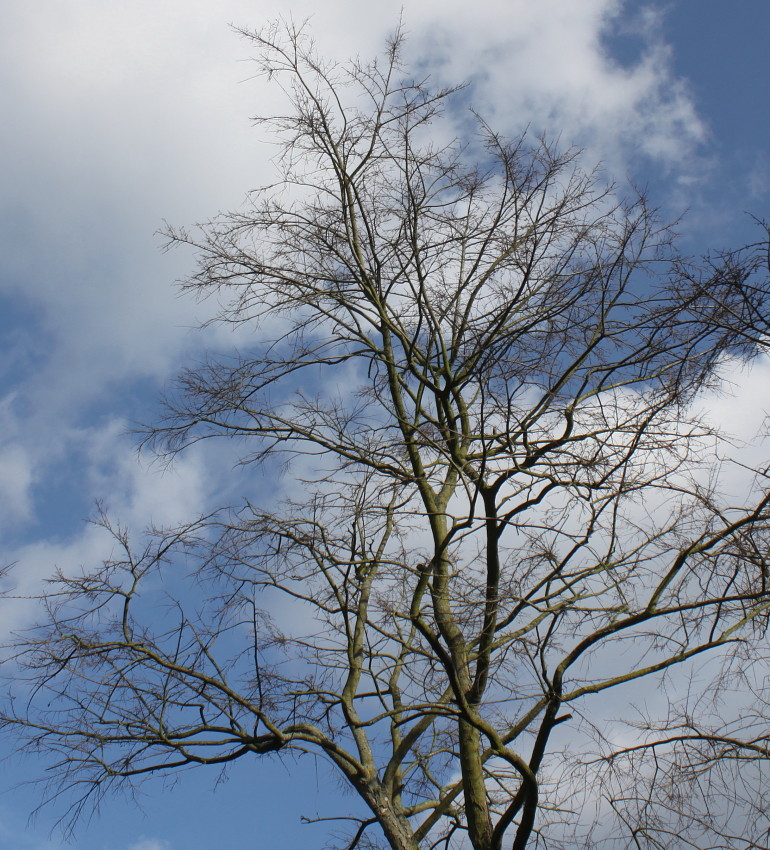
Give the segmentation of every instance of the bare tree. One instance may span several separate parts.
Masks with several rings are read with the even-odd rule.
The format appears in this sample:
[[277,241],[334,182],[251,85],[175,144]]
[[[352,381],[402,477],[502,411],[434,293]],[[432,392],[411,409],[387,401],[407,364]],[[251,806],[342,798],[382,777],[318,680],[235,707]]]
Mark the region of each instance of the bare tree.
[[436,848],[575,847],[581,841],[616,847],[768,847],[768,819],[761,779],[770,752],[767,681],[768,555],[770,504],[767,467],[758,468],[739,505],[720,497],[714,432],[695,404],[702,391],[717,386],[725,358],[749,358],[767,342],[769,300],[766,241],[696,263],[678,254],[673,233],[639,195],[621,197],[545,140],[506,140],[477,118],[473,136],[443,144],[440,117],[457,90],[434,90],[402,69],[400,34],[377,62],[325,64],[301,30],[277,27],[247,36],[259,49],[261,71],[283,88],[292,109],[267,121],[282,142],[279,183],[254,195],[245,211],[219,218],[191,232],[170,230],[170,241],[195,246],[200,263],[186,290],[222,304],[218,320],[261,328],[250,350],[186,371],[150,441],[171,455],[200,439],[222,435],[244,441],[243,464],[288,462],[303,495],[218,513],[179,529],[152,532],[138,550],[106,518],[122,554],[82,576],[61,575],[45,589],[46,617],[18,638],[6,663],[31,696],[24,711],[5,710],[5,723],[53,759],[53,795],[70,788],[75,812],[113,787],[184,767],[273,754],[321,754],[366,806],[339,816],[352,827],[344,847]]

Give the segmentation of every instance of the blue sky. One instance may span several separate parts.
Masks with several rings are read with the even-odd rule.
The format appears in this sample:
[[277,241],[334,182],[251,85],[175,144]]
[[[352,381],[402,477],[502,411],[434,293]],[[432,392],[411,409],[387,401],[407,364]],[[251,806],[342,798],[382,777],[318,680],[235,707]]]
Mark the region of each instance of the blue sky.
[[[180,299],[172,283],[193,267],[184,253],[162,254],[156,232],[164,220],[185,225],[237,206],[248,190],[271,180],[270,150],[247,119],[270,110],[276,96],[251,76],[248,46],[228,29],[228,23],[256,27],[289,9],[299,19],[311,14],[320,49],[331,56],[372,55],[397,20],[402,0],[385,0],[373,8],[347,0],[329,0],[318,13],[308,0],[285,7],[276,2],[169,0],[110,4],[94,0],[32,0],[0,8],[0,186],[0,345],[0,529],[2,562],[18,561],[18,588],[31,593],[50,569],[97,562],[105,553],[106,540],[82,523],[98,498],[132,527],[179,521],[220,502],[271,484],[230,470],[221,453],[193,449],[168,473],[137,461],[128,423],[153,418],[158,393],[178,369],[206,347],[227,350],[235,341],[228,330],[194,331],[211,306]],[[689,208],[682,230],[692,250],[720,249],[753,237],[746,211],[766,217],[770,203],[770,71],[766,46],[770,9],[766,0],[672,0],[659,4],[613,0],[479,0],[472,2],[407,1],[403,7],[411,57],[443,81],[471,80],[470,97],[492,125],[512,133],[528,125],[580,144],[614,176],[648,186],[654,201],[674,217]],[[317,828],[299,826],[299,813],[314,815],[337,790],[311,762],[286,768],[240,764],[214,792],[216,774],[204,771],[182,777],[175,786],[147,785],[143,814],[131,800],[106,801],[99,817],[81,824],[74,843],[81,850],[201,850],[212,846],[318,847]],[[39,763],[12,760],[2,773],[6,791],[0,799],[1,850],[58,850],[63,841],[52,829],[59,810],[44,810],[30,827],[25,818],[37,801],[34,789],[10,790],[16,779],[36,775]],[[738,377],[730,414],[743,421],[758,415],[757,383]],[[27,622],[28,606],[8,602],[0,611],[4,633]]]

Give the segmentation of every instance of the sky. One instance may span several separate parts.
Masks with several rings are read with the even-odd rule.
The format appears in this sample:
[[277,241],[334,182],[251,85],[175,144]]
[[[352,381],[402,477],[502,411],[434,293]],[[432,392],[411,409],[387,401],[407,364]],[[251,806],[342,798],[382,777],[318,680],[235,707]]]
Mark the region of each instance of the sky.
[[[687,212],[679,229],[694,253],[740,244],[755,236],[748,214],[770,215],[770,72],[766,47],[770,10],[767,0],[672,0],[656,3],[609,0],[437,0],[327,1],[319,12],[311,2],[167,0],[32,0],[0,6],[0,558],[3,563],[17,562],[16,587],[31,594],[51,569],[99,562],[109,544],[85,521],[98,499],[130,527],[177,522],[241,494],[247,485],[215,450],[192,449],[169,472],[137,458],[130,423],[154,419],[160,393],[179,369],[206,349],[227,350],[236,342],[228,330],[197,330],[212,306],[181,298],[173,282],[193,270],[193,257],[183,252],[162,253],[162,223],[190,224],[239,206],[248,191],[272,180],[271,149],[250,119],[275,105],[275,93],[254,77],[253,50],[229,25],[257,28],[279,15],[310,19],[319,50],[329,57],[372,56],[403,13],[409,59],[440,83],[470,82],[465,98],[498,130],[513,134],[527,127],[581,146],[616,179],[647,187],[655,203],[672,219]],[[275,762],[263,769],[240,764],[225,783],[205,771],[186,774],[175,786],[149,785],[140,810],[134,800],[107,800],[100,815],[80,825],[73,844],[81,850],[196,850],[250,846],[310,847],[321,844],[313,827],[299,825],[299,813],[312,815],[330,792],[312,764],[282,766]],[[67,845],[55,826],[57,810],[45,810],[29,825],[37,791],[12,785],[34,775],[39,763],[13,759],[1,773],[0,846],[3,850],[59,850]],[[752,372],[735,369],[733,399],[715,406],[715,415],[750,439],[752,424],[760,419],[769,364],[761,361]],[[29,607],[17,602],[1,608],[3,634],[27,622]]]

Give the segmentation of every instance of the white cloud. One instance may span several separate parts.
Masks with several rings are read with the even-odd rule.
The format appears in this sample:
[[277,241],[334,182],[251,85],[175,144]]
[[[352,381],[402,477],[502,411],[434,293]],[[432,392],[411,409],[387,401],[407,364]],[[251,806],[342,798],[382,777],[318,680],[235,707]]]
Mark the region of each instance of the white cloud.
[[[248,116],[271,111],[277,92],[251,77],[254,68],[244,61],[254,50],[228,30],[228,21],[257,27],[287,9],[274,1],[257,10],[245,0],[213,5],[202,2],[107,4],[77,0],[59,0],[39,5],[12,4],[3,11],[2,112],[13,132],[4,136],[0,152],[9,169],[5,213],[16,222],[4,254],[14,273],[6,277],[5,290],[36,305],[43,335],[55,354],[35,378],[53,409],[81,404],[108,382],[143,375],[161,377],[174,369],[179,353],[192,343],[186,329],[207,311],[177,297],[168,283],[191,267],[190,256],[160,257],[154,232],[164,218],[185,224],[239,204],[247,190],[271,179],[270,150],[260,146],[260,134],[249,127]],[[622,69],[607,56],[601,38],[623,8],[619,0],[478,2],[424,0],[404,9],[410,58],[451,81],[474,80],[473,96],[493,123],[514,131],[528,124],[562,134],[566,145],[576,136],[616,165],[639,150],[674,165],[690,153],[703,131],[684,86],[671,75],[666,46],[649,33],[647,50],[634,67]],[[402,0],[389,0],[372,8],[340,0],[317,12],[309,0],[291,4],[297,20],[315,12],[311,25],[321,52],[340,57],[377,51],[399,17]]]
[[[247,119],[275,108],[276,92],[253,78],[252,47],[234,36],[227,23],[257,27],[288,10],[276,0],[263,3],[258,10],[247,0],[106,4],[92,0],[43,0],[37,4],[6,4],[0,12],[0,108],[7,131],[0,140],[0,159],[8,173],[0,218],[8,223],[1,247],[8,272],[0,282],[0,294],[24,300],[38,320],[27,332],[42,360],[15,389],[2,436],[0,499],[15,520],[32,517],[52,471],[71,479],[79,494],[106,498],[118,517],[133,524],[174,522],[202,510],[215,480],[199,454],[190,453],[165,477],[136,465],[130,441],[120,437],[125,410],[105,412],[104,407],[119,401],[116,390],[139,378],[164,383],[199,341],[187,331],[210,309],[177,297],[169,282],[192,268],[191,256],[160,256],[154,232],[164,218],[185,224],[238,204],[247,190],[272,179],[270,154]],[[471,5],[460,0],[421,0],[404,8],[408,57],[424,71],[451,82],[473,80],[472,94],[492,123],[514,132],[529,123],[583,139],[606,158],[620,164],[640,147],[673,168],[703,133],[684,84],[672,77],[666,46],[657,36],[654,21],[638,19],[648,44],[637,64],[622,68],[609,57],[602,41],[625,7],[619,0],[542,0],[482,0]],[[373,55],[399,19],[403,0],[387,0],[372,7],[348,0],[337,0],[318,11],[312,0],[297,0],[290,9],[297,21],[312,14],[311,28],[321,52],[329,56]],[[52,563],[97,557],[89,531],[78,531],[63,545],[42,529],[43,541],[15,554],[31,559],[30,577]],[[228,349],[232,341],[221,334],[214,342]]]
[[638,17],[634,27],[645,46],[637,62],[623,67],[610,57],[603,40],[617,23],[619,14],[629,5],[613,0],[590,0],[579,4],[553,0],[534,4],[521,0],[512,3],[440,4],[445,13],[439,15],[438,4],[420,4],[417,45],[428,44],[443,61],[442,75],[455,80],[474,79],[474,94],[493,125],[514,130],[528,126],[561,137],[565,144],[577,141],[589,147],[591,155],[602,159],[621,173],[640,152],[667,167],[682,166],[706,134],[684,81],[675,78],[671,67],[669,47],[662,41],[654,17]]
[[770,164],[764,154],[758,154],[755,159],[753,165],[749,171],[747,179],[749,195],[755,200],[760,200],[767,196],[770,191]]
[[110,556],[114,542],[103,530],[87,524],[75,537],[66,542],[56,539],[44,540],[9,551],[10,560],[17,564],[10,577],[3,585],[7,595],[0,600],[0,634],[4,638],[16,630],[27,626],[39,615],[40,609],[35,596],[39,594],[42,582],[58,569],[65,574],[75,574],[81,567],[98,564]]
[[770,434],[768,430],[768,418],[770,414],[770,403],[767,396],[767,388],[770,384],[770,354],[765,353],[750,364],[737,360],[726,360],[719,371],[723,382],[719,391],[708,392],[698,399],[696,411],[725,437],[716,445],[716,454],[720,461],[717,485],[717,491],[726,502],[741,505],[756,494],[753,469],[766,467],[770,459]]
[[19,446],[0,447],[0,525],[25,519],[31,514],[31,496],[30,491],[33,480],[31,461],[25,449]]
[[213,490],[213,483],[206,480],[207,472],[202,454],[194,449],[180,456],[170,469],[138,460],[136,454],[130,450],[131,442],[126,436],[126,422],[114,420],[100,428],[93,428],[81,436],[88,445],[86,455],[88,466],[86,470],[88,485],[94,499],[105,500],[108,508],[121,522],[137,528],[147,525],[166,526],[179,524],[191,519],[205,509],[204,492]]
[[[5,213],[17,223],[5,255],[11,271],[0,287],[32,304],[40,325],[32,332],[50,352],[6,406],[0,464],[0,504],[13,523],[32,518],[51,473],[69,476],[83,501],[104,498],[115,517],[139,530],[148,523],[177,523],[206,509],[226,476],[216,477],[200,451],[189,452],[166,474],[138,465],[119,413],[84,417],[83,411],[127,381],[148,376],[163,382],[195,343],[186,329],[209,310],[177,297],[169,282],[191,268],[190,256],[160,256],[153,233],[163,218],[185,224],[238,204],[247,190],[272,178],[269,155],[247,117],[275,109],[276,91],[251,78],[253,48],[233,35],[227,23],[257,27],[287,10],[274,0],[256,9],[246,0],[111,4],[87,0],[44,0],[45,15],[36,4],[9,4],[1,11],[0,106],[13,131],[0,139],[0,159],[8,167]],[[609,57],[602,41],[625,6],[618,0],[543,0],[482,0],[473,4],[452,0],[422,0],[404,9],[408,57],[423,70],[449,82],[473,80],[472,94],[492,123],[514,132],[528,123],[582,139],[617,164],[640,147],[673,168],[703,132],[684,84],[672,77],[666,45],[659,40],[654,19],[636,19],[648,45],[636,65],[621,67]],[[340,58],[377,52],[400,17],[402,0],[386,0],[374,7],[338,0],[318,11],[310,0],[291,4],[297,21],[313,13],[311,28],[322,53]],[[23,562],[23,588],[28,591],[56,564],[67,570],[104,558],[104,540],[90,527],[59,536],[40,528],[42,540],[14,547],[9,559]],[[221,335],[215,341],[229,349],[232,341]]]
[[[85,512],[93,513],[96,500],[102,501],[112,520],[130,528],[137,536],[148,526],[172,526],[192,520],[208,507],[207,496],[218,493],[222,485],[214,479],[213,463],[206,465],[202,452],[194,450],[180,458],[170,470],[138,462],[125,433],[125,422],[113,420],[100,427],[71,432],[65,442],[71,451],[77,450],[84,463],[83,469],[68,473],[78,480]],[[4,635],[23,626],[36,616],[38,605],[34,599],[43,580],[58,570],[68,576],[92,569],[114,554],[115,542],[111,535],[101,527],[83,523],[66,534],[50,534],[44,527],[38,540],[5,546],[2,565],[16,564],[7,582],[7,589],[11,588],[9,598],[0,600],[0,626]]]
[[[5,217],[13,219],[13,235],[3,249],[11,272],[0,286],[35,306],[41,326],[39,333],[55,353],[33,379],[38,398],[44,396],[53,416],[97,396],[106,383],[136,376],[162,377],[173,370],[181,351],[192,344],[186,329],[208,313],[187,299],[179,300],[169,282],[191,268],[190,256],[160,257],[154,232],[164,218],[186,224],[239,204],[247,190],[271,179],[270,150],[262,147],[247,117],[272,110],[277,92],[252,77],[252,47],[232,35],[227,22],[258,27],[287,8],[274,0],[256,9],[244,0],[213,5],[203,2],[107,4],[77,0],[59,0],[40,4],[10,4],[3,10],[0,108],[12,132],[4,134],[0,154],[7,167]],[[601,40],[625,6],[617,0],[549,0],[536,4],[523,0],[474,2],[423,0],[404,9],[410,59],[450,81],[474,80],[473,98],[493,123],[513,132],[528,124],[561,134],[566,145],[575,137],[590,145],[593,152],[621,168],[640,149],[669,165],[681,163],[704,133],[683,83],[672,76],[667,49],[647,22],[647,49],[635,66],[622,68],[609,58]],[[311,0],[298,0],[290,8],[297,20],[313,13],[311,25],[321,51],[332,56],[375,53],[400,16],[402,0],[390,0],[372,7],[339,0],[317,12]]]
[[126,850],[170,850],[170,844],[165,840],[154,838],[145,838],[143,837],[137,842],[130,845]]

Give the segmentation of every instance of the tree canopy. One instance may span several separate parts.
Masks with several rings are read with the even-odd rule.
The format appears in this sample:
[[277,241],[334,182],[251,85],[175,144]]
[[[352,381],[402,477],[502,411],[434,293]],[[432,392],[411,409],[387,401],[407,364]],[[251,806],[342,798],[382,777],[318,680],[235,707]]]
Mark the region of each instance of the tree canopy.
[[252,194],[246,207],[191,230],[169,229],[170,242],[194,246],[199,266],[183,288],[220,304],[217,321],[254,326],[252,345],[183,372],[147,442],[170,456],[205,438],[240,439],[243,464],[285,462],[286,498],[271,494],[171,529],[153,530],[136,547],[127,531],[101,516],[118,543],[113,559],[45,587],[45,616],[11,646],[5,663],[30,698],[6,704],[3,723],[51,757],[54,796],[69,788],[74,813],[112,788],[183,767],[294,753],[318,753],[364,803],[338,813],[351,828],[340,847],[440,848],[575,847],[582,840],[615,847],[762,847],[768,833],[766,763],[770,754],[767,679],[769,466],[756,467],[740,502],[720,494],[715,430],[696,402],[717,385],[726,359],[749,359],[767,346],[770,288],[766,234],[753,245],[695,260],[681,254],[675,234],[638,191],[619,191],[582,166],[580,153],[525,135],[510,141],[476,115],[473,133],[451,140],[442,117],[459,90],[437,90],[402,66],[400,33],[373,62],[325,63],[302,30],[279,26],[245,34],[258,47],[260,70],[283,89],[290,108],[265,120],[281,144],[276,185]]

